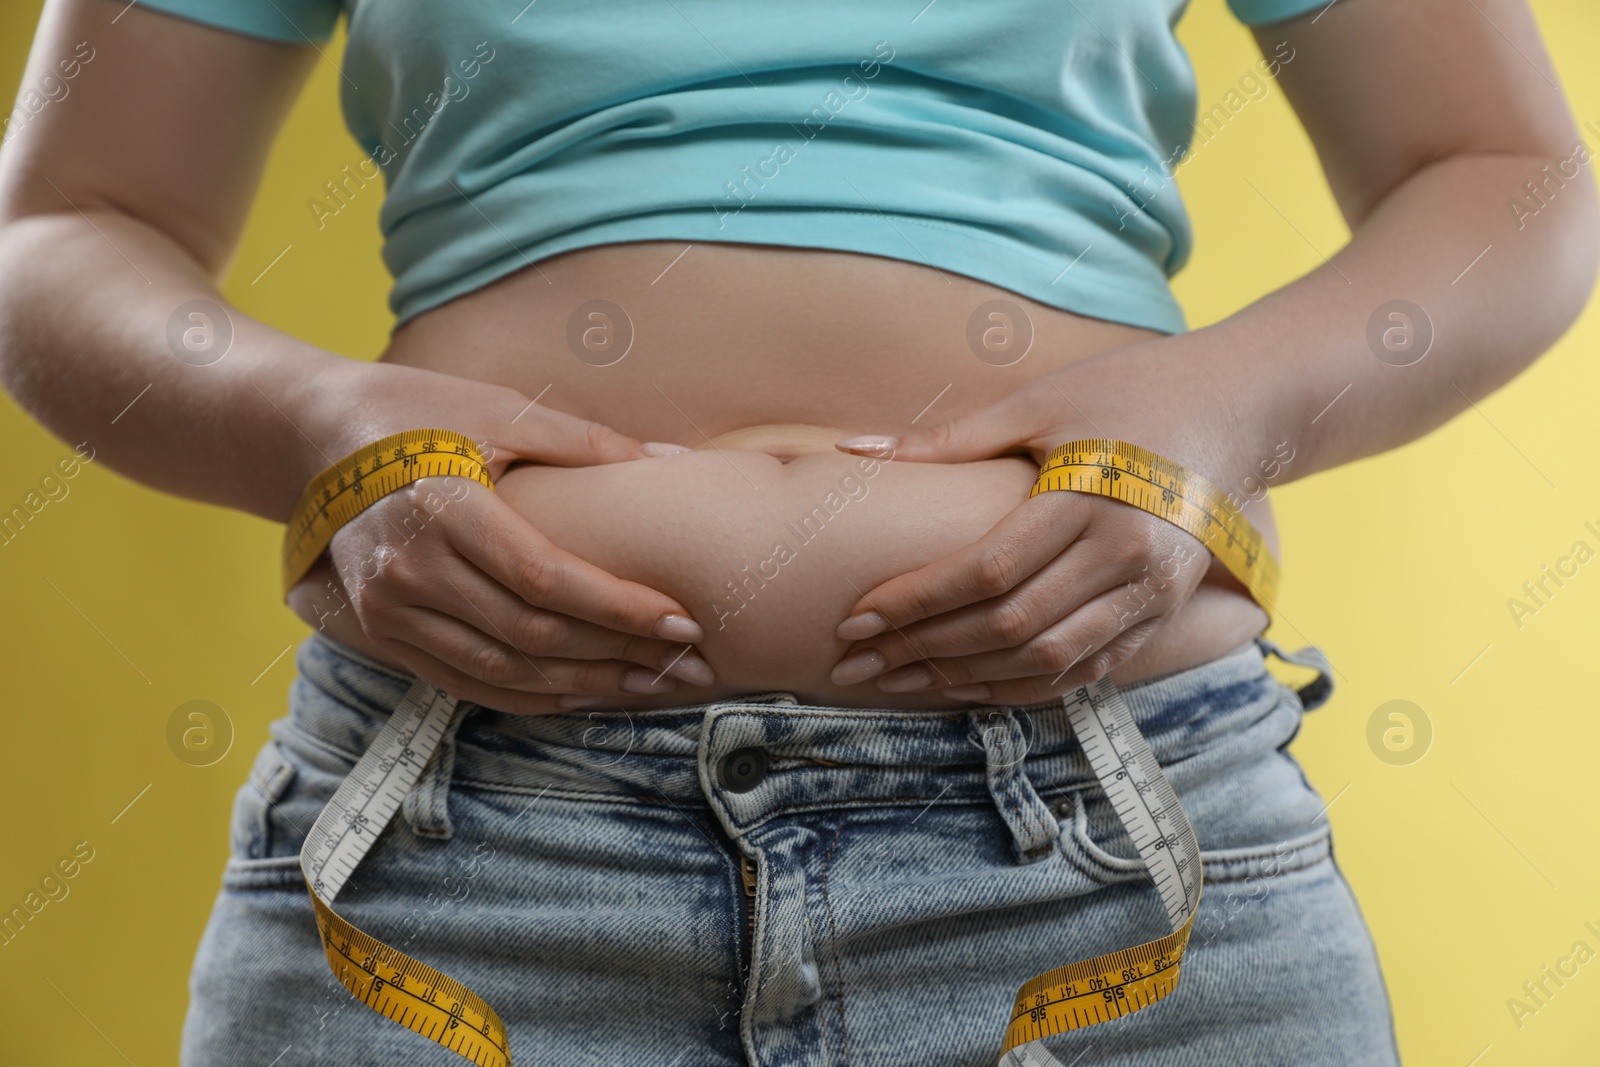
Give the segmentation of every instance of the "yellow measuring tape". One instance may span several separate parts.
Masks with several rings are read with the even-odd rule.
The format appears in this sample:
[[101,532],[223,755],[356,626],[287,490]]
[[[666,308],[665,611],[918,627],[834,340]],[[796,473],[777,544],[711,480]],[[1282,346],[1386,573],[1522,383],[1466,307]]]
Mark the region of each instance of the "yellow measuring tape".
[[[332,910],[333,901],[420,776],[456,710],[456,700],[419,682],[324,808],[302,848],[301,861],[325,954],[334,975],[355,997],[378,1012],[483,1067],[510,1067],[510,1045],[500,1018],[476,993],[427,965],[359,930]],[[285,534],[282,557],[284,590],[292,588],[327,548],[337,530],[385,496],[427,476],[467,477],[493,490],[484,457],[472,439],[450,430],[420,429],[392,435],[366,445],[315,476],[295,503]]]
[[[299,856],[328,962],[338,980],[365,1005],[482,1067],[511,1067],[510,1040],[496,1011],[470,989],[355,927],[332,910],[333,901],[418,781],[459,709],[457,699],[418,679],[320,814]],[[1108,678],[1063,695],[1062,704],[1084,753],[1162,897],[1173,932],[1150,942],[1046,972],[1023,983],[1016,998],[1001,1053],[1053,1035],[1123,1017],[1174,991],[1200,899],[1203,879],[1198,841],[1178,798],[1138,729],[1129,704]],[[1214,486],[1178,465],[1123,441],[1073,441],[1051,452],[1031,493],[1059,490],[1094,493],[1122,500],[1179,526],[1203,541],[1268,611],[1277,587],[1277,565],[1258,533]],[[284,569],[286,588],[304,574],[341,526],[383,495],[420,478],[444,473],[470,477],[492,489],[482,456],[470,440],[447,430],[418,430],[377,441],[318,475],[298,502],[285,538]]]
[[1063,699],[1075,735],[1109,801],[1145,863],[1164,903],[1172,933],[1138,946],[1064,966],[1029,979],[1018,991],[1001,1055],[1020,1045],[1124,1016],[1162,999],[1175,989],[1202,892],[1202,865],[1197,837],[1175,793],[1137,727],[1129,704],[1108,678],[1068,693]]
[[1096,494],[1117,499],[1174,524],[1200,540],[1248,590],[1255,601],[1271,616],[1278,591],[1279,566],[1262,536],[1223,492],[1198,474],[1138,446],[1112,439],[1085,439],[1066,443],[1050,451],[1030,495],[1059,490]]
[[511,1067],[510,1047],[505,1028],[497,1013],[483,999],[462,984],[360,930],[332,910],[333,901],[374,844],[424,770],[459,708],[456,699],[418,680],[320,814],[301,849],[300,858],[326,957],[336,978],[361,1002],[422,1036],[456,1052],[482,1067]]
[[[1030,979],[1018,992],[1002,1053],[1036,1040],[1121,1017],[1162,999],[1175,990],[1204,881],[1198,841],[1177,797],[1141,735],[1125,700],[1107,678],[1063,697],[1075,733],[1099,781],[1160,891],[1172,928],[1171,934],[1135,947],[1065,966]],[[1113,439],[1085,439],[1065,443],[1049,452],[1029,497],[1048,491],[1072,491],[1111,497],[1170,522],[1199,539],[1245,587],[1270,616],[1278,589],[1279,567],[1259,531],[1243,517],[1224,492],[1194,472],[1136,445]]]
[[324,470],[311,480],[296,502],[286,530],[282,556],[283,580],[285,593],[299,581],[328,546],[335,532],[381,498],[423,477],[452,475],[469,478],[493,490],[485,459],[471,438],[449,430],[419,429],[392,435],[371,443]]

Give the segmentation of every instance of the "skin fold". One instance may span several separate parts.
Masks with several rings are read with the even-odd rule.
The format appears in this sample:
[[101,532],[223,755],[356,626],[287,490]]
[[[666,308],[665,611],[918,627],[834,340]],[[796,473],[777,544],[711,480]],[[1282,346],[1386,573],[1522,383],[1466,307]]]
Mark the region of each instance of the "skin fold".
[[[1254,32],[1265,55],[1294,51],[1278,79],[1316,149],[1352,240],[1313,269],[1220,321],[1171,338],[1061,311],[920,263],[802,249],[652,242],[580,250],[547,260],[409,321],[373,365],[319,349],[227,307],[219,291],[275,135],[317,52],[247,38],[107,0],[49,0],[24,79],[29,84],[85,39],[97,49],[65,100],[40,110],[0,152],[0,383],[48,429],[152,487],[283,521],[304,484],[332,461],[389,432],[443,425],[484,444],[501,492],[474,491],[438,511],[414,538],[401,532],[433,488],[425,482],[385,499],[339,532],[326,559],[289,598],[302,617],[465,699],[524,714],[603,704],[689,703],[743,691],[791,688],[812,700],[853,704],[1033,703],[1107,674],[1122,683],[1207,661],[1259,632],[1266,617],[1187,534],[1133,507],[1067,492],[1025,499],[1035,465],[1053,445],[1080,437],[1121,437],[1178,462],[1235,496],[1277,550],[1269,488],[1411,442],[1510,380],[1566,331],[1593,290],[1599,244],[1591,166],[1522,0],[1344,3]],[[725,582],[772,557],[773,528],[808,510],[853,460],[826,441],[864,437],[890,462],[729,621],[718,615]],[[165,336],[172,310],[193,299],[225,307],[235,335],[226,359],[201,369],[172,358]],[[969,314],[987,299],[1010,300],[1035,331],[1028,356],[1006,367],[983,360],[966,343]],[[1403,367],[1377,358],[1367,339],[1372,315],[1397,298],[1425,308],[1436,338],[1425,359]],[[594,298],[625,308],[635,340],[622,360],[602,367],[568,347],[568,316]],[[1118,605],[1152,573],[1173,574],[1132,617]],[[1507,209],[1530,185],[1555,190],[1533,218]]]

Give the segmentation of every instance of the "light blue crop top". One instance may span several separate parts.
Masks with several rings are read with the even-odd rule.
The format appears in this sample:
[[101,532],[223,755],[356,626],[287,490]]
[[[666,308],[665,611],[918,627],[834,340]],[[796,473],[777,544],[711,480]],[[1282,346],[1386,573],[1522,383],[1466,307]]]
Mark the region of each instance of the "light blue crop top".
[[[748,0],[538,0],[489,5],[485,0],[142,0],[142,6],[249,35],[301,44],[328,40],[342,11],[350,19],[340,92],[347,127],[368,154],[307,203],[320,226],[381,169],[387,192],[380,219],[396,324],[555,253],[601,244],[647,240],[753,243],[853,251],[932,265],[1077,313],[1174,333],[1186,324],[1167,283],[1191,251],[1190,221],[1170,176],[1195,129],[1194,71],[1173,32],[1188,0],[831,0],[794,5]],[[1304,14],[1327,0],[1227,0],[1236,18],[1255,25]]]

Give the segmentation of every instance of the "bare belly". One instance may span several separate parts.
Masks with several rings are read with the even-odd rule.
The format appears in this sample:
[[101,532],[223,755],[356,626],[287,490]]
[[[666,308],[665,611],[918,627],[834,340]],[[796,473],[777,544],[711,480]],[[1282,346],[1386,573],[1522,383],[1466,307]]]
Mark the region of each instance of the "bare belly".
[[[884,694],[871,682],[839,688],[827,676],[847,646],[832,633],[862,593],[889,578],[927,564],[975,540],[1026,497],[1037,469],[1030,459],[1013,456],[966,464],[873,463],[833,451],[831,441],[857,433],[896,434],[973,410],[1047,371],[1154,333],[1060,311],[967,278],[900,261],[821,251],[699,244],[651,243],[599,247],[556,257],[418,317],[397,332],[383,359],[515,387],[542,404],[606,423],[637,438],[690,445],[694,453],[587,468],[515,466],[496,483],[499,494],[555,543],[617,575],[656,588],[684,604],[710,635],[700,649],[719,679],[712,690],[681,686],[666,697],[622,697],[617,706],[644,708],[784,689],[808,703],[848,706],[951,706],[941,694]],[[1212,660],[1262,631],[1268,618],[1218,564],[1191,600],[1111,678],[1122,685]],[[980,306],[998,299],[1018,310],[1033,338],[1026,354],[974,349],[969,321]],[[343,612],[328,634],[389,663]],[[1276,532],[1264,503],[1249,512],[1276,552]]]

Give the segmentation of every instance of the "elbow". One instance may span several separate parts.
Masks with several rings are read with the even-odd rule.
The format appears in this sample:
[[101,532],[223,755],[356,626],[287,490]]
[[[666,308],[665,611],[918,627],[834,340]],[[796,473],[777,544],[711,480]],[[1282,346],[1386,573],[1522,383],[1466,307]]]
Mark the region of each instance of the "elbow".
[[16,313],[18,279],[27,257],[26,238],[20,231],[24,228],[15,217],[0,217],[0,388],[19,400],[27,361],[21,357],[23,318]]
[[1589,169],[1585,167],[1562,191],[1564,210],[1552,221],[1556,223],[1541,288],[1552,331],[1551,341],[1563,334],[1579,317],[1591,298],[1600,277],[1600,195]]
[[48,383],[49,367],[41,354],[48,346],[45,336],[50,328],[49,312],[31,281],[41,252],[41,242],[27,218],[0,221],[0,390],[22,409],[35,414],[50,391]]
[[1513,160],[1509,171],[1521,184],[1509,189],[1491,204],[1505,228],[1492,241],[1512,254],[1512,264],[1503,278],[1504,294],[1516,306],[1505,308],[1520,331],[1503,339],[1511,348],[1525,351],[1529,360],[1548,350],[1579,319],[1600,280],[1600,193],[1592,171],[1600,158],[1591,156],[1581,140],[1561,152],[1523,153],[1500,158]]
[[1579,198],[1580,208],[1574,229],[1575,261],[1572,267],[1575,276],[1581,280],[1583,292],[1582,303],[1586,303],[1600,277],[1600,195],[1597,191],[1597,184],[1589,172],[1585,171]]

